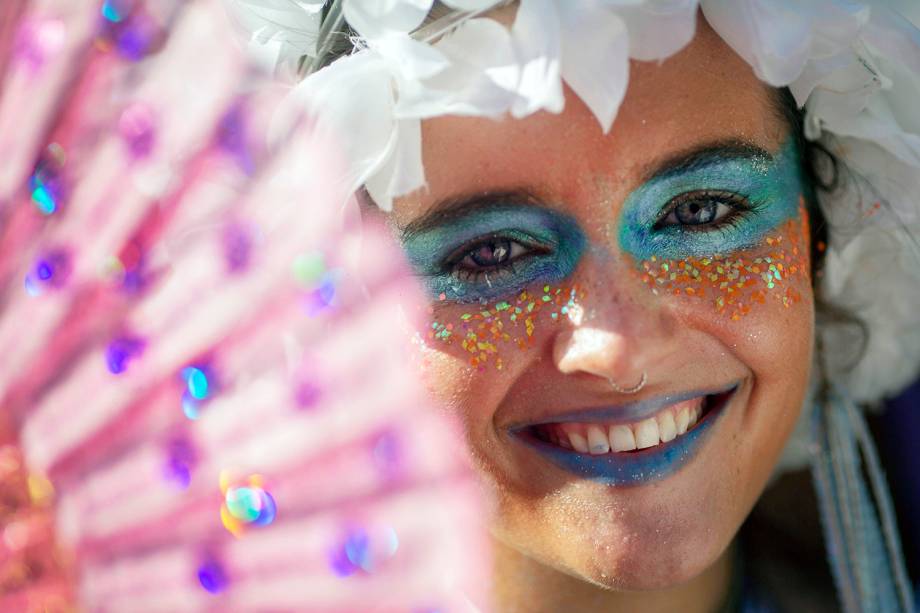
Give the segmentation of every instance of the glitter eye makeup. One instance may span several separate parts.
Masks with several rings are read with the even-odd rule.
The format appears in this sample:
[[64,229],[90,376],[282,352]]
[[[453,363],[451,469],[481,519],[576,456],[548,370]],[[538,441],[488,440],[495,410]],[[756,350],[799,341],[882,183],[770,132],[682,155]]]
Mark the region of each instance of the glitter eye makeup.
[[800,196],[804,190],[804,181],[800,171],[799,156],[795,143],[789,140],[775,157],[761,151],[740,149],[734,153],[703,156],[692,163],[668,171],[649,180],[630,195],[624,204],[619,227],[619,241],[622,249],[639,261],[655,258],[661,260],[728,254],[758,245],[782,224],[798,215]]
[[716,312],[736,321],[750,312],[753,306],[774,298],[786,308],[802,300],[793,279],[808,275],[807,238],[809,234],[798,155],[794,143],[788,142],[776,156],[740,148],[733,155],[707,154],[690,164],[668,171],[646,183],[632,194],[625,202],[619,237],[622,249],[636,258],[636,272],[655,295],[671,295],[708,301]]
[[492,202],[481,198],[453,208],[421,226],[409,227],[403,235],[403,246],[414,271],[422,280],[432,299],[458,303],[485,302],[511,296],[531,284],[559,282],[573,272],[582,254],[585,243],[584,235],[575,220],[560,212],[529,203]]

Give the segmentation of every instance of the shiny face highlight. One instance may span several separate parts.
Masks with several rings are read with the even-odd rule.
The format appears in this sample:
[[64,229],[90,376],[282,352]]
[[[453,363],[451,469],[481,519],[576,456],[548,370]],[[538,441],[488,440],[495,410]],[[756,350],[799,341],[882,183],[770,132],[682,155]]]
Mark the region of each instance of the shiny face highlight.
[[[428,190],[398,200],[389,218],[430,298],[427,329],[420,332],[426,374],[435,394],[462,418],[473,457],[496,500],[493,533],[501,554],[496,572],[510,585],[555,585],[561,593],[589,583],[619,590],[670,589],[709,572],[720,559],[760,493],[799,414],[810,372],[814,312],[809,278],[807,188],[800,171],[799,153],[769,89],[709,30],[703,26],[690,47],[661,64],[632,64],[628,93],[610,134],[603,134],[588,109],[570,91],[562,114],[541,113],[519,121],[445,117],[424,122],[423,141]],[[643,382],[635,394],[622,391]]]

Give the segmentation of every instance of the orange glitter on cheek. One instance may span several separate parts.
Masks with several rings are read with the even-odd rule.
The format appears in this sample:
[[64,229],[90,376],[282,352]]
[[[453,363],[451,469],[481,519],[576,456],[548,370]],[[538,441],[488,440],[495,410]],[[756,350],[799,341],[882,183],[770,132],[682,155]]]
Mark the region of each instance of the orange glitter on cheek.
[[[525,290],[518,293],[513,300],[500,301],[476,310],[459,311],[459,306],[450,306],[452,314],[440,321],[433,319],[427,332],[427,340],[432,343],[459,346],[468,356],[469,365],[481,371],[491,364],[499,371],[505,367],[505,351],[512,349],[522,351],[534,346],[534,338],[540,325],[557,323],[564,318],[575,319],[581,312],[579,301],[585,297],[585,291],[579,285],[554,287],[545,285],[537,291]],[[433,306],[428,312],[434,313]]]
[[808,217],[804,207],[800,207],[800,216],[784,223],[775,233],[768,236],[760,246],[734,255],[715,254],[707,257],[690,257],[682,259],[659,259],[655,257],[639,262],[637,271],[642,280],[655,295],[672,295],[709,301],[717,312],[737,321],[749,313],[757,305],[766,305],[769,299],[777,301],[787,308],[800,302],[802,298],[796,279],[809,280],[808,238],[809,234]]

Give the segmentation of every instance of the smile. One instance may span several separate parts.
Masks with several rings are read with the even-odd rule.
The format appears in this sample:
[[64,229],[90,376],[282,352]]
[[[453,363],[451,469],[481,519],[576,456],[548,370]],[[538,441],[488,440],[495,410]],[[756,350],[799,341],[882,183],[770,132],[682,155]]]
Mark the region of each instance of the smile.
[[633,485],[663,478],[673,473],[692,459],[702,446],[709,432],[735,394],[739,386],[735,384],[728,388],[710,393],[700,392],[655,398],[619,407],[584,410],[557,416],[539,422],[513,427],[510,431],[512,435],[560,467],[579,476],[612,485]]

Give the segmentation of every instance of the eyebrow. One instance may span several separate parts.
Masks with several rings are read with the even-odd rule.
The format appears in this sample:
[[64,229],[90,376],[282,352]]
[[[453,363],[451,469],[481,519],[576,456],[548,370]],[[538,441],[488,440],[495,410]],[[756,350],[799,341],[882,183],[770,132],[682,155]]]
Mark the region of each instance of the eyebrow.
[[[739,139],[729,139],[703,143],[652,162],[645,166],[641,175],[640,184],[656,179],[661,179],[733,160],[754,160],[773,161],[773,154],[751,142]],[[475,209],[485,206],[530,204],[536,206],[544,206],[544,202],[532,192],[523,188],[506,190],[485,191],[448,197],[435,203],[423,214],[401,228],[402,240],[406,240],[435,228],[467,216]]]

